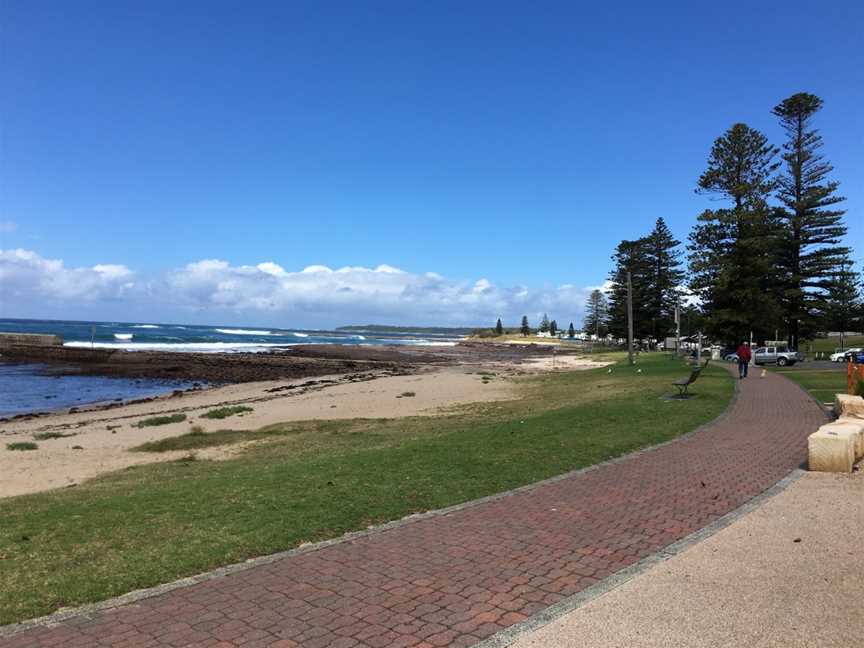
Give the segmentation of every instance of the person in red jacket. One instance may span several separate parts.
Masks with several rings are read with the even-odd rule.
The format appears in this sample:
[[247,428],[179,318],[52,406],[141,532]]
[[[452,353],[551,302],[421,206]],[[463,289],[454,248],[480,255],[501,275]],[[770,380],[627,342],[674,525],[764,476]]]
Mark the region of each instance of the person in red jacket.
[[748,373],[748,366],[751,359],[751,351],[748,342],[742,342],[736,351],[739,371],[739,379],[747,378]]

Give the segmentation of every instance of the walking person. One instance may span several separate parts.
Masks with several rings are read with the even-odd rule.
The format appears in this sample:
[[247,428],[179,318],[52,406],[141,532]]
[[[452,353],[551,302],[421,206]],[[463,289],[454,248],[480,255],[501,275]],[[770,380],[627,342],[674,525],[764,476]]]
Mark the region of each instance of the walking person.
[[751,350],[747,341],[741,343],[736,352],[739,371],[739,379],[747,378],[748,373],[748,368],[751,357]]

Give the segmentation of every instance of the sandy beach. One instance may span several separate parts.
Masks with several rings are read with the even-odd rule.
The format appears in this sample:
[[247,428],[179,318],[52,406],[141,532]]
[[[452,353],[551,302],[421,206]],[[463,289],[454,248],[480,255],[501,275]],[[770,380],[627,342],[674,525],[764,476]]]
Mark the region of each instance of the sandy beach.
[[[574,354],[553,354],[538,348],[519,349],[467,345],[463,348],[394,350],[370,349],[303,349],[301,358],[312,361],[311,375],[300,378],[248,381],[112,407],[93,407],[32,417],[17,417],[0,424],[0,498],[57,488],[72,487],[87,479],[133,465],[178,459],[184,452],[146,453],[128,451],[143,443],[187,433],[194,424],[208,432],[221,429],[251,430],[286,421],[361,418],[390,418],[436,414],[446,407],[514,398],[517,394],[512,377],[554,370],[579,370],[603,365]],[[251,375],[251,360],[243,357],[225,356],[200,360],[202,366],[208,363],[227,378],[233,362],[244,379]],[[211,408],[237,405],[249,406],[254,410],[219,421],[200,417]],[[36,451],[6,451],[6,443],[32,441],[34,433],[58,433],[70,436],[39,441]],[[135,425],[147,417],[179,413],[187,415],[184,422],[140,428]],[[244,450],[241,444],[198,451],[200,459],[224,459]],[[360,371],[322,374],[314,362],[324,360],[325,366],[352,361]],[[258,363],[266,375],[284,360],[261,354]],[[75,367],[70,365],[64,371],[95,371],[92,366]],[[163,361],[179,366],[172,354],[161,354]],[[194,373],[194,364],[186,365],[187,377],[201,377]],[[150,371],[159,371],[159,363],[151,360]],[[146,366],[133,357],[135,366]]]

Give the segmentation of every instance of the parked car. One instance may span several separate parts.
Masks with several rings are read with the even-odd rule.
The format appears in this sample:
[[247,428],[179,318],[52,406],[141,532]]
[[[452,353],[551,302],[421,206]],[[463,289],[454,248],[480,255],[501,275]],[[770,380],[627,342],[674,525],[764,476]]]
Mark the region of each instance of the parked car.
[[853,354],[858,354],[864,352],[864,348],[858,347],[844,350],[838,350],[829,357],[832,362],[848,362]]
[[728,362],[736,362],[738,361],[738,357],[737,352],[731,352],[723,356],[723,359]]
[[755,365],[770,364],[776,364],[780,366],[794,365],[797,362],[803,362],[805,358],[804,354],[784,347],[766,346],[768,347],[760,347],[756,349],[753,355],[753,361]]

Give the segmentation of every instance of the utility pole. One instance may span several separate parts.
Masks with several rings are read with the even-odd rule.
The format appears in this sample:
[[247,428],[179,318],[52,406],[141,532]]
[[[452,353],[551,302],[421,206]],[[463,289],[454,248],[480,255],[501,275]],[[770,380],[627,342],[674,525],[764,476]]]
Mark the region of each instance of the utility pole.
[[676,298],[675,313],[676,335],[676,351],[675,349],[676,356],[680,356],[680,344],[681,335],[680,312],[680,297]]
[[627,285],[628,289],[627,306],[628,334],[628,361],[631,366],[634,364],[633,355],[633,314],[632,291],[632,279],[631,274],[628,270],[627,275]]

